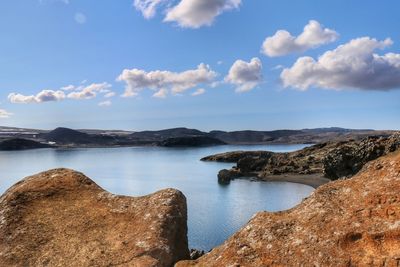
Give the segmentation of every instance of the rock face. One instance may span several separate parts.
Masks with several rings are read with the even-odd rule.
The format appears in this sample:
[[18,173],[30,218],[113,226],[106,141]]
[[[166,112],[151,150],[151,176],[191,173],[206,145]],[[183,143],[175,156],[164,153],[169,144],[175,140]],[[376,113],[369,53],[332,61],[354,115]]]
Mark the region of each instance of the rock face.
[[[219,154],[206,157],[201,160],[205,161],[236,162],[237,166],[231,170],[234,175],[231,179],[241,176],[256,176],[260,179],[288,175],[319,175],[334,180],[343,177],[348,177],[354,175],[361,169],[363,165],[370,161],[394,151],[400,148],[400,134],[395,134],[388,137],[369,137],[359,141],[352,140],[347,141],[323,143],[308,147],[301,150],[288,153],[276,153],[265,151],[238,151]],[[229,179],[225,174],[225,180]]]
[[400,133],[386,138],[373,137],[367,138],[358,143],[358,145],[354,145],[351,143],[344,143],[343,145],[339,146],[328,153],[323,160],[324,170],[325,176],[334,179],[346,176],[351,176],[360,170],[364,164],[381,156],[394,151],[400,148]]
[[171,189],[163,190],[147,196],[139,197],[119,196],[106,192],[83,174],[65,169],[56,169],[26,178],[9,189],[0,197],[0,266],[167,266],[171,266],[178,260],[189,259],[186,222],[187,218],[186,200],[181,192]]
[[400,151],[369,163],[352,179],[336,181],[319,187],[311,196],[296,207],[287,211],[274,213],[262,212],[255,215],[250,222],[223,244],[195,261],[183,261],[178,263],[176,267],[191,266],[400,266]]

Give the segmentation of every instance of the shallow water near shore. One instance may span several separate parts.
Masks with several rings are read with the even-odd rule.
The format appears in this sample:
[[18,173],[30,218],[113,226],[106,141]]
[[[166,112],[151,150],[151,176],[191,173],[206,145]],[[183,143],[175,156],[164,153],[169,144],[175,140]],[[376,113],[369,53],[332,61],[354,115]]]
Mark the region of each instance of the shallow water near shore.
[[237,150],[267,150],[277,152],[287,152],[301,149],[307,145],[268,145],[238,146],[229,145],[223,146],[196,148],[168,148],[152,147],[65,149],[44,149],[24,151],[0,152],[0,194],[24,177],[49,169],[61,167],[69,168],[81,171],[105,189],[116,194],[135,196],[148,194],[164,188],[175,188],[181,190],[187,198],[188,206],[189,247],[198,249],[207,250],[219,245],[246,223],[257,211],[276,211],[288,209],[298,204],[301,200],[309,195],[315,189],[306,185],[284,182],[254,182],[242,179],[233,180],[229,185],[220,185],[217,181],[217,174],[220,169],[233,167],[233,163],[200,162],[200,158],[213,154]]

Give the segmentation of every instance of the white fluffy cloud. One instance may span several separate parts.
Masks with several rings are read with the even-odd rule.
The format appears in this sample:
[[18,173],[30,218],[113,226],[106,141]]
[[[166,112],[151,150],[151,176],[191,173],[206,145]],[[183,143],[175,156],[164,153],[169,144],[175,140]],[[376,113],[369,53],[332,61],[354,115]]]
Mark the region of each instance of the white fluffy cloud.
[[110,91],[111,85],[105,82],[102,83],[94,83],[87,86],[80,86],[75,89],[75,91],[68,94],[67,97],[73,99],[91,99],[97,96],[98,93],[103,93],[108,94],[113,93]]
[[366,90],[386,90],[400,88],[400,54],[390,53],[379,55],[374,52],[378,49],[383,49],[392,44],[392,40],[388,39],[381,41],[367,37],[354,39],[349,42],[334,49],[326,52],[316,60],[310,57],[300,57],[291,68],[287,68],[282,71],[281,76],[282,81],[285,87],[293,87],[304,91],[310,87],[341,90],[340,89],[352,88]]
[[124,69],[117,79],[117,81],[122,81],[126,83],[126,87],[123,96],[128,97],[136,96],[141,91],[145,88],[160,92],[158,96],[167,94],[166,90],[170,90],[174,94],[178,94],[202,84],[208,84],[212,82],[217,75],[214,71],[212,71],[208,65],[202,63],[195,69],[180,72],[162,71],[159,70],[147,72],[139,69]]
[[147,19],[154,17],[154,16],[156,13],[157,7],[164,2],[166,2],[166,0],[134,0],[134,6],[137,10],[141,12],[143,16]]
[[235,9],[239,7],[241,3],[241,0],[181,0],[178,4],[167,11],[164,21],[169,22],[176,22],[179,26],[189,28],[198,28],[202,26],[207,26],[211,25],[216,17],[226,10]]
[[0,110],[0,118],[9,118],[12,114],[12,113],[5,111],[7,110],[1,109]]
[[309,49],[314,48],[335,41],[339,37],[338,33],[333,30],[324,27],[317,21],[311,20],[304,28],[303,32],[297,37],[291,35],[288,31],[284,30],[280,30],[275,33],[275,35],[266,38],[263,44],[261,49],[262,53],[268,56],[273,57],[281,56],[296,52],[302,52]]
[[175,4],[176,1],[170,0],[134,0],[133,4],[136,9],[141,12],[143,16],[147,19],[154,17],[159,7],[163,5],[163,6],[167,7],[165,11],[166,14],[164,20],[166,22],[176,22],[179,26],[187,28],[198,28],[204,26],[208,26],[212,24],[216,17],[225,11],[238,8],[241,4],[241,0],[180,0],[179,3]]
[[[18,93],[10,93],[8,96],[9,101],[12,103],[22,104],[35,103],[39,103],[59,101],[63,100],[67,98],[72,99],[90,99],[96,97],[98,93],[102,93],[106,96],[110,97],[111,94],[116,94],[110,90],[111,86],[110,84],[103,82],[105,83],[95,83],[85,86],[82,85],[78,86],[70,85],[62,87],[60,90],[41,90],[38,94],[34,95],[25,95]],[[67,94],[63,91],[73,91]]]
[[262,81],[262,64],[259,58],[252,58],[250,62],[246,62],[242,60],[236,60],[230,69],[228,74],[225,78],[226,82],[236,85],[236,92],[244,92],[252,90],[255,87]]
[[35,95],[25,95],[17,93],[10,93],[8,96],[9,101],[13,103],[23,104],[30,103],[41,103],[46,102],[59,101],[65,99],[66,96],[64,92],[60,90],[55,91],[53,90],[42,90],[42,91]]

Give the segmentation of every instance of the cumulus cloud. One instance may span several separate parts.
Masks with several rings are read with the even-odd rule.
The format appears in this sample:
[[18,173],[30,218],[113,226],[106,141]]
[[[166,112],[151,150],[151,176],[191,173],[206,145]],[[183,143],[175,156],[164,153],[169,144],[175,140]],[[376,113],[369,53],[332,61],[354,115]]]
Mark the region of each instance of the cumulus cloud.
[[203,94],[207,91],[203,88],[200,88],[198,89],[190,95],[194,96],[198,96]]
[[250,62],[246,62],[242,60],[236,60],[230,69],[228,74],[225,78],[226,82],[236,85],[236,92],[244,92],[252,90],[255,87],[262,81],[262,64],[259,58],[252,58]]
[[389,39],[381,41],[367,37],[354,39],[343,45],[338,46],[336,49],[326,52],[316,60],[310,57],[300,57],[291,68],[284,69],[281,74],[281,79],[285,87],[293,87],[301,90],[305,90],[311,87],[340,90],[350,88],[365,90],[387,90],[400,88],[400,54],[390,53],[379,55],[374,52],[378,49],[383,49],[394,43]]
[[0,110],[0,118],[9,118],[12,114],[12,113],[5,111],[7,110],[1,109]]
[[[8,96],[9,101],[12,103],[22,104],[35,103],[39,103],[59,101],[69,98],[70,99],[91,99],[97,96],[98,93],[104,94],[104,96],[110,97],[116,93],[110,91],[111,85],[105,82],[103,83],[93,83],[89,85],[85,86],[82,85],[78,86],[70,85],[62,87],[58,90],[41,90],[38,94],[34,95],[25,95],[18,93],[10,93]],[[73,91],[67,94],[66,95],[65,91]]]
[[82,24],[86,23],[86,16],[82,13],[79,12],[75,14],[74,18],[75,20],[78,24]]
[[274,57],[286,55],[292,53],[305,51],[309,49],[318,47],[324,44],[330,43],[338,39],[339,35],[336,31],[323,27],[318,21],[312,20],[304,27],[303,33],[296,37],[291,35],[288,31],[284,30],[280,30],[276,32],[272,37],[267,37],[263,43],[261,51],[264,54],[271,57]]
[[201,0],[181,0],[177,5],[168,10],[164,21],[169,22],[176,22],[179,26],[189,28],[198,28],[204,26],[208,26],[212,24],[215,18],[226,10],[235,9],[239,7],[241,3],[241,0],[207,0],[209,1]]
[[[160,92],[160,89],[169,90],[174,94],[182,93],[187,90],[195,87],[201,84],[208,84],[212,82],[217,75],[214,71],[212,71],[208,65],[202,63],[195,69],[180,72],[162,71],[159,70],[147,72],[140,69],[124,69],[117,79],[117,81],[122,81],[126,83],[126,87],[123,96],[128,97],[136,96],[141,91],[144,89],[149,89]],[[161,95],[167,94],[162,91]]]
[[41,103],[46,102],[59,101],[65,99],[66,96],[64,92],[60,90],[55,91],[53,90],[42,90],[42,91],[35,95],[25,95],[17,93],[10,93],[8,96],[9,101],[13,103],[23,104],[30,103]]
[[102,83],[93,83],[87,86],[81,86],[77,87],[76,91],[72,92],[67,95],[68,98],[75,99],[91,99],[97,96],[97,93],[106,93],[106,94],[110,93],[109,87],[111,89],[111,85],[105,82]]
[[103,107],[108,107],[112,105],[112,102],[109,100],[105,101],[103,101],[98,103],[98,106]]
[[167,0],[134,0],[134,6],[137,10],[141,12],[143,16],[147,19],[154,17],[156,13],[156,11],[159,5],[166,1]]

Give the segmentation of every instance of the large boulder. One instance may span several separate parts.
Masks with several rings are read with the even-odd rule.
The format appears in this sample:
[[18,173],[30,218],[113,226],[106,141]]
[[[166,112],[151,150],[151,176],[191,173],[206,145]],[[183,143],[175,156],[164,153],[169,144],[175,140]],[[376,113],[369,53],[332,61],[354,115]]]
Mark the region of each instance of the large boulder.
[[0,199],[0,266],[164,266],[172,266],[176,261],[189,258],[187,235],[187,218],[186,199],[182,193],[173,189],[166,189],[147,196],[137,197],[117,196],[105,191],[83,174],[67,169],[56,169],[25,178],[16,184],[3,194]]
[[258,213],[246,225],[223,244],[195,261],[183,261],[178,263],[176,267],[191,266],[400,266],[400,151],[370,162],[354,177],[347,180],[339,180],[319,187],[311,196],[296,207],[287,211],[274,213],[264,212]]

